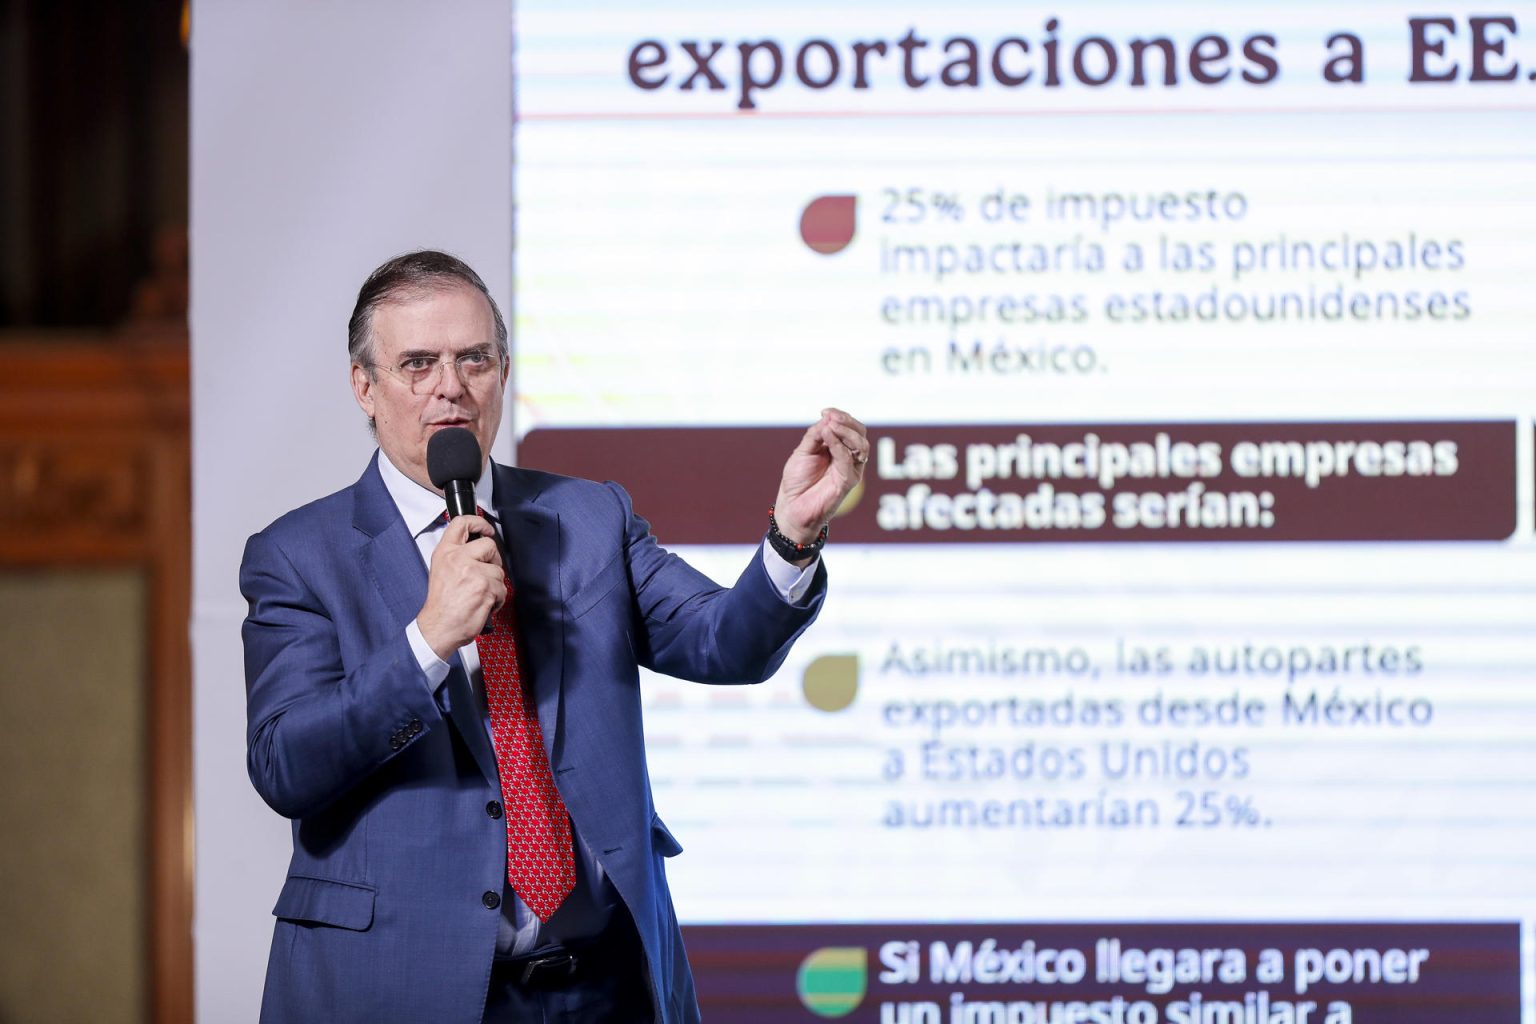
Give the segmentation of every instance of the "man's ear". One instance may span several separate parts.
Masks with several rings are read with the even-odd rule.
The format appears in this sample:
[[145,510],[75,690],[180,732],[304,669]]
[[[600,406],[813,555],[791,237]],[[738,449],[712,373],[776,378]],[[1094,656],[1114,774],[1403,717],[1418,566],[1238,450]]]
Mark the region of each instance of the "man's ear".
[[372,391],[375,382],[371,373],[366,367],[354,362],[351,367],[351,383],[355,398],[359,406],[365,413],[371,421],[374,417],[374,403]]

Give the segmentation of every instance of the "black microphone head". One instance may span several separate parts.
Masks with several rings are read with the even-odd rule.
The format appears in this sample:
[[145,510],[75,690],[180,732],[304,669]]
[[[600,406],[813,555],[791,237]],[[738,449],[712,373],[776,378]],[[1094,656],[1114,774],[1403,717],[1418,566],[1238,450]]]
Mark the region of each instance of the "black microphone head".
[[468,429],[460,427],[447,427],[435,432],[429,440],[427,448],[427,466],[430,479],[435,487],[443,489],[452,481],[477,481],[481,475],[483,463],[481,450],[475,435]]

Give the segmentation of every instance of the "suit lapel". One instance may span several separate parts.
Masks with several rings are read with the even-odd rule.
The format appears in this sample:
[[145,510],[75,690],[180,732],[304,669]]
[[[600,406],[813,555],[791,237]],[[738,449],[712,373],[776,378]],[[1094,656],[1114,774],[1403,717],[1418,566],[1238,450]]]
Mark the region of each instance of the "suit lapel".
[[499,778],[493,749],[484,727],[481,710],[471,688],[468,677],[457,654],[452,659],[452,667],[444,685],[449,716],[487,781],[496,787]]
[[[427,597],[428,573],[413,538],[377,472],[377,454],[355,489],[354,526],[372,538],[362,551],[362,566],[394,616],[394,628],[401,631],[416,617]],[[481,714],[459,657],[455,653],[439,699],[481,771],[494,786],[498,778],[494,754],[481,720]]]
[[365,572],[377,588],[394,617],[396,626],[402,630],[415,617],[425,600],[427,589],[427,572],[415,544],[378,473],[377,462],[379,455],[375,456],[355,488],[354,526],[371,538],[362,550],[362,562]]
[[539,489],[524,473],[492,463],[495,476],[495,504],[506,546],[508,570],[514,586],[514,603],[518,622],[519,658],[524,674],[530,679],[545,747],[553,770],[559,771],[563,742],[561,713],[564,633],[559,516],[554,512],[536,504]]

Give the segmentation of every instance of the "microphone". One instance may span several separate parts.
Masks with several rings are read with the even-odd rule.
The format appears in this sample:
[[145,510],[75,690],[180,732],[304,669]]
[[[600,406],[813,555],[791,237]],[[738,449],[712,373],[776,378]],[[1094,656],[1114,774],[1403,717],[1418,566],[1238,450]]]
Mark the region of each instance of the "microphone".
[[477,439],[471,431],[462,427],[446,427],[434,433],[427,446],[427,465],[429,477],[434,486],[443,490],[449,517],[475,514],[476,508],[474,485],[481,475],[483,464],[481,451]]
[[[446,427],[434,433],[427,446],[427,465],[429,477],[433,485],[443,490],[450,519],[458,516],[475,514],[477,505],[473,486],[480,476],[483,466],[481,451],[478,441],[472,432],[463,427]],[[493,629],[494,615],[487,620],[481,633],[490,633]]]

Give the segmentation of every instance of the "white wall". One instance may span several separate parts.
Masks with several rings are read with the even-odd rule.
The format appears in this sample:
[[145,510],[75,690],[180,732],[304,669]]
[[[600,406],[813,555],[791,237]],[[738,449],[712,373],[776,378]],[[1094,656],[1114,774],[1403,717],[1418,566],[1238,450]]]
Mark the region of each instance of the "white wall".
[[[203,1024],[256,1020],[271,928],[270,911],[285,873],[289,825],[259,802],[244,767],[244,695],[239,626],[245,610],[236,585],[244,539],[282,513],[355,480],[373,447],[348,388],[345,327],[358,288],[369,271],[392,254],[425,246],[448,248],[474,265],[509,315],[511,273],[511,10],[508,0],[263,0],[199,0],[192,13],[192,290],[195,744],[197,1015]],[[498,455],[508,455],[510,430],[504,430]]]

